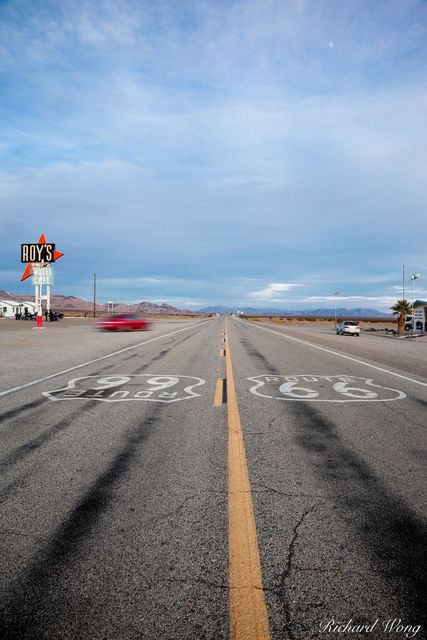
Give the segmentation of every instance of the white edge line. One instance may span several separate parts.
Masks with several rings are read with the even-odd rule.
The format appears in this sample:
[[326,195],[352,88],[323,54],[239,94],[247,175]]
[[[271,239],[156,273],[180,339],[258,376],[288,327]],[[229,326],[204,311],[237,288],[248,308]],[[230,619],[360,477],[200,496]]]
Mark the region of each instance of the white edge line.
[[103,360],[110,357],[117,355],[144,345],[189,329],[195,326],[204,324],[207,322],[202,321],[172,332],[160,335],[156,337],[111,353],[81,364],[75,366],[34,381],[6,390],[0,392],[0,397],[10,394],[39,383],[70,372]]
[[256,324],[252,324],[248,321],[241,321],[250,326],[254,326],[263,330],[273,333],[289,340],[295,341],[312,347],[352,361],[377,370],[394,376],[422,386],[427,387],[427,383],[419,381],[403,375],[357,359],[352,357],[315,344],[285,334]]

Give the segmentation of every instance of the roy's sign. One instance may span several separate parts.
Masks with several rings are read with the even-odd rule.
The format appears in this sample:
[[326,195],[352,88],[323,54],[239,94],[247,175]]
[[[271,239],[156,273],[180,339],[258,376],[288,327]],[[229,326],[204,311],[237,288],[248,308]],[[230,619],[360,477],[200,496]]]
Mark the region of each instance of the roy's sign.
[[27,243],[25,244],[21,244],[21,263],[50,263],[55,262],[55,243]]
[[27,265],[21,277],[21,281],[24,281],[32,275],[33,265],[40,265],[53,263],[63,256],[63,252],[57,250],[54,243],[48,243],[44,234],[41,234],[37,243],[27,243],[21,244],[21,261]]

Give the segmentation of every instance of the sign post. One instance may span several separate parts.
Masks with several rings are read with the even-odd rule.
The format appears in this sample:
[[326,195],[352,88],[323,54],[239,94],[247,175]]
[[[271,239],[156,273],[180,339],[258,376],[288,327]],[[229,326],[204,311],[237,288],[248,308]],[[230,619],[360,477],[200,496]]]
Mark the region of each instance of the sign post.
[[[53,267],[50,265],[65,254],[57,250],[54,243],[48,243],[43,233],[39,239],[38,243],[21,244],[21,262],[26,263],[27,265],[21,277],[21,281],[23,281],[32,275],[32,283],[35,288],[35,302],[37,310],[37,328],[41,330],[43,324],[42,317],[43,319],[42,301],[46,300],[46,309],[49,313],[51,309],[51,288],[54,282]],[[46,286],[46,294],[43,296],[43,286]]]
[[[50,303],[51,287],[54,283],[54,279],[53,266],[38,263],[37,265],[33,265],[32,274],[32,282],[35,288],[37,311],[37,327],[42,328],[42,301],[46,300],[46,310],[50,312]],[[46,286],[46,294],[43,296],[43,286]]]

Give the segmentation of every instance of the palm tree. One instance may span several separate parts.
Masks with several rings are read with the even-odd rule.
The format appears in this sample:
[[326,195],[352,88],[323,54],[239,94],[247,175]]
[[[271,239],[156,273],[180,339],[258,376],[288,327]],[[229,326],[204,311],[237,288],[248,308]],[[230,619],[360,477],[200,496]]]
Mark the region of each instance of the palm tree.
[[412,308],[410,303],[407,299],[396,300],[398,301],[391,307],[394,316],[399,314],[398,323],[398,332],[400,336],[403,336],[404,334],[405,317],[410,313]]

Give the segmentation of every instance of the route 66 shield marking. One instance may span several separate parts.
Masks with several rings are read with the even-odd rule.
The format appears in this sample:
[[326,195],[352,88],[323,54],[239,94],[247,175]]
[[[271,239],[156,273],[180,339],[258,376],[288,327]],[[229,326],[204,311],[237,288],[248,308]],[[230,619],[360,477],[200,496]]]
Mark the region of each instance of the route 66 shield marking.
[[87,376],[74,379],[69,381],[67,386],[59,389],[44,392],[42,393],[53,401],[64,400],[94,400],[108,402],[141,401],[169,403],[200,397],[200,394],[194,391],[195,387],[205,384],[205,380],[197,377],[180,375],[126,374],[116,374],[105,376]]
[[255,383],[250,389],[251,394],[266,398],[290,401],[321,402],[332,402],[336,403],[353,402],[380,402],[396,400],[405,398],[406,394],[402,391],[375,384],[372,379],[361,377],[342,375],[334,375],[330,376],[302,374],[294,375],[272,375],[265,374],[252,377],[246,379]]

